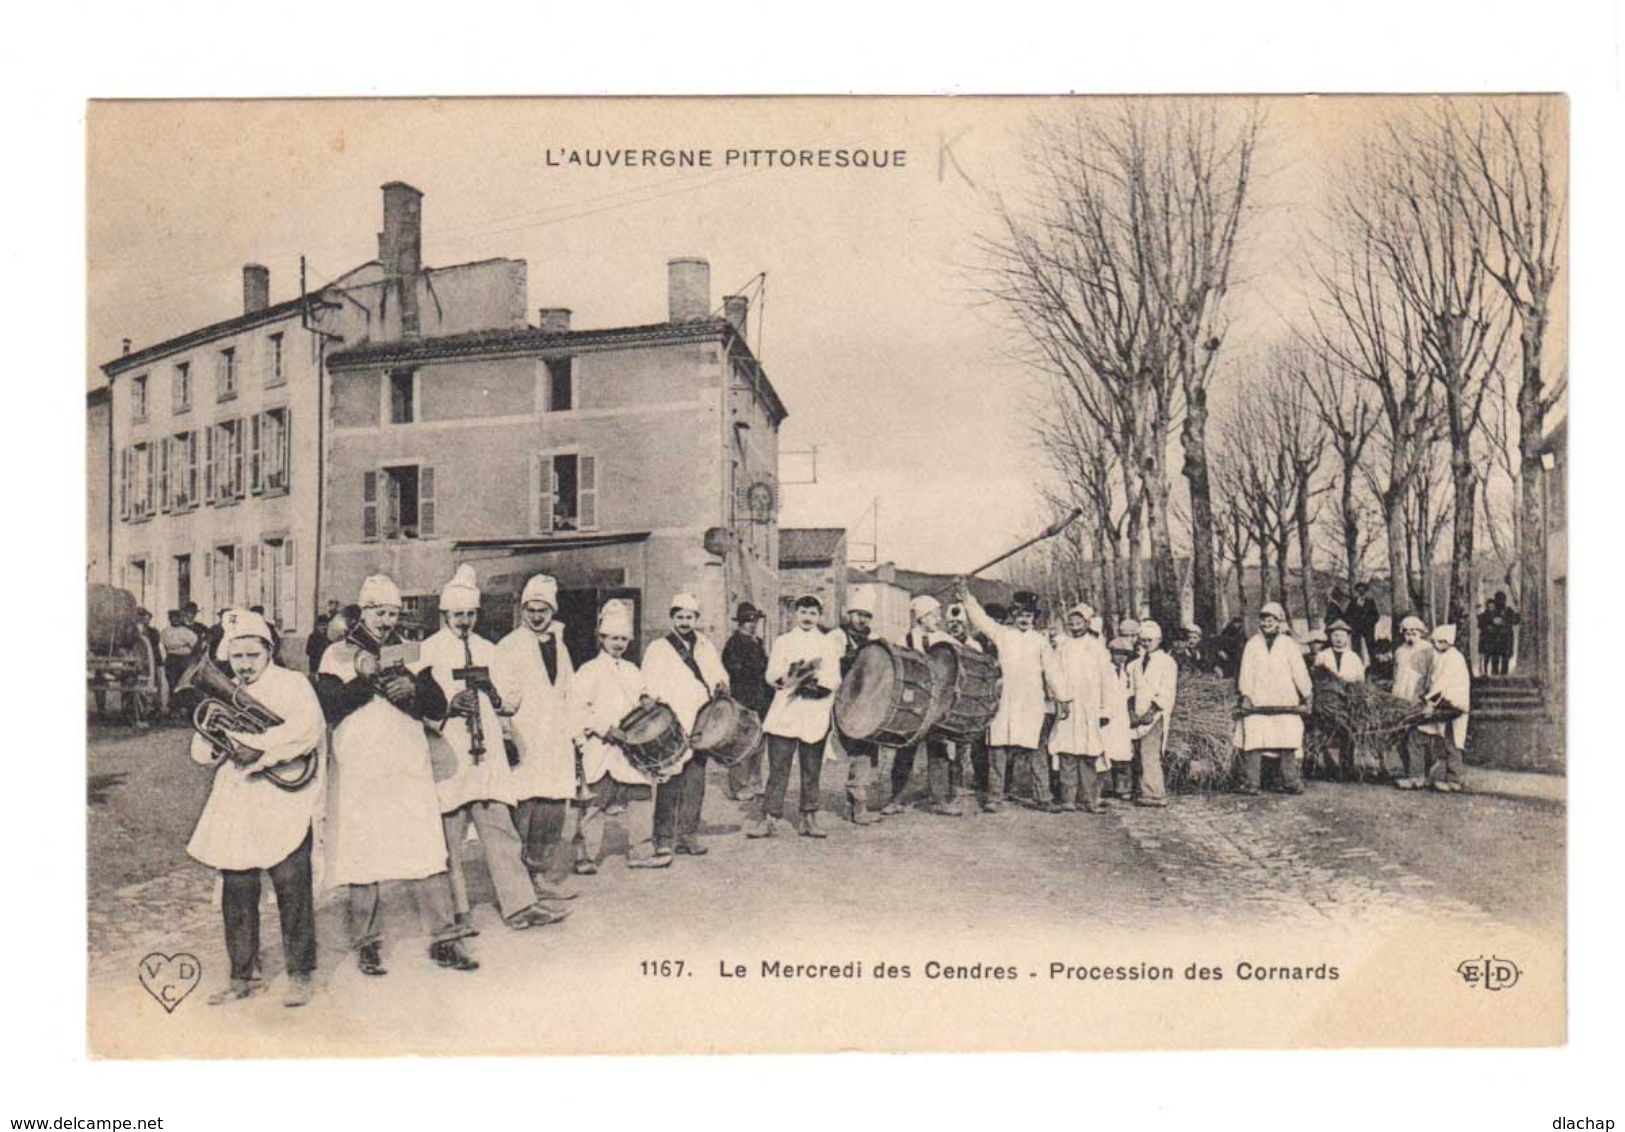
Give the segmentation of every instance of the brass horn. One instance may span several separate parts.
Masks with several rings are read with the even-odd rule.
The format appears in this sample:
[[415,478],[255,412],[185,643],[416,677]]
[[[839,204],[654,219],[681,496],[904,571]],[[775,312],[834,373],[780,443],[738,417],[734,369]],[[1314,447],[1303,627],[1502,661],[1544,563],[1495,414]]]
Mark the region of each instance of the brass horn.
[[[261,734],[285,722],[283,718],[262,704],[244,687],[236,683],[211,662],[205,652],[186,670],[176,688],[176,693],[189,692],[201,697],[192,714],[193,729],[208,742],[217,759],[233,757],[234,747],[229,732]],[[313,751],[290,762],[255,772],[283,790],[295,790],[307,784],[316,772],[316,759]]]

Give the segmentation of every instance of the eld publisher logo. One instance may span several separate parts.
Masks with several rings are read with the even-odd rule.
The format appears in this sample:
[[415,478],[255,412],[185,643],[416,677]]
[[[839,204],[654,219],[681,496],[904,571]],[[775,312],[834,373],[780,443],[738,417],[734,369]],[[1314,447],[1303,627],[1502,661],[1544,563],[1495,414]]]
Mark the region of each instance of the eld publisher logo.
[[1487,990],[1496,991],[1512,987],[1518,982],[1521,972],[1513,961],[1497,957],[1481,958],[1465,960],[1458,965],[1457,971],[1469,987],[1482,987]]

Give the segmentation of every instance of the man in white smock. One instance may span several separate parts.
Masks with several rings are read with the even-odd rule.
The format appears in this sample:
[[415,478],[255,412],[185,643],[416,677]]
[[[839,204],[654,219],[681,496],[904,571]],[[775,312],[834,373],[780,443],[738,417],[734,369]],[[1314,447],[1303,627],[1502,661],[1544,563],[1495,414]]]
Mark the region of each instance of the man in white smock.
[[654,782],[630,763],[623,749],[609,738],[626,715],[642,702],[651,699],[639,667],[624,657],[635,631],[631,608],[621,600],[610,600],[600,611],[598,626],[600,652],[575,672],[567,699],[572,741],[580,747],[584,781],[590,794],[581,821],[580,855],[576,865],[577,874],[595,875],[602,857],[606,813],[617,797],[625,797],[629,868],[666,868],[673,862],[671,852],[658,853],[653,845]]
[[1132,705],[1131,720],[1135,747],[1134,766],[1134,804],[1147,807],[1167,806],[1161,761],[1176,700],[1178,677],[1177,663],[1163,647],[1164,636],[1159,624],[1151,619],[1140,624],[1137,642],[1138,655],[1131,668]]
[[[716,646],[697,627],[702,612],[697,597],[685,591],[672,597],[669,613],[672,628],[665,636],[650,643],[644,654],[642,671],[649,694],[672,709],[686,734],[692,735],[698,713],[713,696],[727,693],[730,681]],[[699,857],[709,851],[697,838],[704,804],[707,757],[703,752],[693,751],[680,772],[656,787],[654,830],[655,848]]]
[[566,698],[574,668],[561,623],[556,619],[557,583],[552,576],[537,573],[527,581],[521,595],[520,624],[497,644],[494,673],[505,712],[510,713],[517,760],[510,776],[516,798],[515,819],[523,849],[523,859],[542,900],[567,900],[577,895],[564,886],[573,864],[569,856],[569,807],[578,794],[575,753],[568,729]]
[[1302,793],[1301,770],[1305,718],[1312,703],[1312,686],[1302,652],[1284,628],[1287,614],[1278,603],[1268,602],[1260,610],[1260,630],[1244,648],[1238,679],[1237,740],[1243,766],[1242,794],[1260,793],[1264,759],[1278,765],[1281,790],[1293,794]]
[[[1431,680],[1436,651],[1428,639],[1427,625],[1419,618],[1409,614],[1400,623],[1401,644],[1394,649],[1392,693],[1397,697],[1413,702],[1420,702]],[[1425,783],[1429,740],[1419,731],[1411,727],[1396,737],[1388,757],[1393,765],[1395,785],[1402,789],[1413,789]]]
[[425,932],[431,936],[430,957],[442,967],[469,972],[479,967],[460,943],[472,930],[455,922],[447,865],[447,850],[423,720],[444,720],[448,702],[438,682],[396,630],[402,609],[400,591],[386,575],[373,575],[362,582],[360,623],[323,653],[316,689],[332,733],[324,865],[328,885],[348,885],[349,937],[362,973],[378,977],[388,973],[381,963],[380,882],[407,882]]
[[769,774],[762,817],[746,828],[747,838],[773,837],[778,820],[782,821],[792,761],[800,763],[798,831],[805,837],[826,838],[818,823],[823,756],[831,725],[833,694],[841,681],[840,666],[845,647],[843,633],[826,633],[819,624],[823,603],[814,595],[804,595],[794,602],[795,625],[776,639],[770,653],[766,679],[776,692],[763,726],[768,746]]
[[449,874],[457,922],[467,925],[473,922],[461,852],[472,822],[492,881],[503,922],[512,929],[522,930],[555,922],[566,915],[541,906],[525,865],[512,811],[516,798],[497,705],[501,702],[490,673],[496,662],[496,647],[474,631],[479,614],[480,594],[473,566],[462,563],[439,597],[440,629],[423,642],[420,660],[438,683],[449,704],[447,714],[439,724],[440,742],[431,747],[448,856]]
[[1457,635],[1456,625],[1447,623],[1434,627],[1431,637],[1435,654],[1428,684],[1422,698],[1428,707],[1431,718],[1416,728],[1426,739],[1429,754],[1426,783],[1441,792],[1457,792],[1463,790],[1463,753],[1467,737],[1471,690],[1471,675],[1467,660],[1455,646]]
[[1092,624],[1098,619],[1089,603],[1078,603],[1069,610],[1064,621],[1067,634],[1055,648],[1060,671],[1060,697],[1071,705],[1066,718],[1058,718],[1049,740],[1050,751],[1059,761],[1061,810],[1101,813],[1101,790],[1110,763],[1106,756],[1101,728],[1108,722],[1106,702],[1108,684],[1113,678],[1111,659]]
[[[321,706],[307,678],[274,663],[269,628],[262,617],[246,610],[227,612],[218,658],[231,665],[233,682],[247,695],[283,721],[259,733],[227,732],[227,750],[219,750],[201,734],[193,734],[189,753],[194,761],[215,768],[209,796],[186,850],[192,857],[221,872],[221,903],[230,972],[228,987],[209,998],[211,1005],[246,998],[265,989],[256,969],[260,951],[261,870],[268,872],[276,894],[288,983],[284,1004],[293,1008],[309,1002],[316,952],[312,866],[312,825],[324,785],[319,764],[325,729]],[[284,779],[300,785],[290,788],[272,777],[297,763],[309,767],[312,775],[294,774]]]
[[[931,812],[943,816],[960,816],[964,812],[956,799],[951,772],[953,751],[948,741],[938,736],[930,735],[895,751],[891,770],[889,802],[881,812],[888,815],[904,813],[903,797],[911,777],[918,749],[923,744],[927,757],[927,781]],[[934,644],[957,642],[943,629],[941,604],[936,597],[926,594],[913,597],[910,603],[911,626],[900,644],[924,656]]]
[[1035,800],[1041,809],[1059,811],[1050,797],[1048,760],[1039,749],[1044,722],[1046,691],[1056,700],[1056,720],[1068,718],[1069,706],[1054,692],[1061,684],[1059,665],[1045,635],[1035,629],[1037,608],[1025,602],[1013,610],[1013,625],[1005,626],[990,617],[971,592],[965,578],[956,581],[956,600],[963,606],[972,626],[995,645],[1002,672],[1000,705],[989,726],[988,785],[980,806],[987,812],[997,811],[1002,803],[1006,778],[1014,760],[1024,759],[1032,766]]

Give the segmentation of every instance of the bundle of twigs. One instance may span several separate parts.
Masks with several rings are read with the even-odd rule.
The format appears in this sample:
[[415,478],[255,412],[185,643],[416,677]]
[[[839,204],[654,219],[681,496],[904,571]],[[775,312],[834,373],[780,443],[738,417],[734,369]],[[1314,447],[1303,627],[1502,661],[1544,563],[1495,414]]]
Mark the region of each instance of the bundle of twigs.
[[1231,786],[1236,772],[1236,753],[1233,743],[1235,720],[1233,714],[1236,698],[1235,683],[1223,677],[1203,674],[1182,674],[1163,758],[1164,783],[1170,791],[1204,793],[1226,790]]
[[1405,733],[1419,719],[1419,705],[1395,696],[1372,682],[1345,683],[1323,669],[1313,671],[1314,704],[1305,738],[1305,755],[1315,767],[1324,767],[1350,779],[1358,780],[1395,774],[1398,770],[1397,748]]

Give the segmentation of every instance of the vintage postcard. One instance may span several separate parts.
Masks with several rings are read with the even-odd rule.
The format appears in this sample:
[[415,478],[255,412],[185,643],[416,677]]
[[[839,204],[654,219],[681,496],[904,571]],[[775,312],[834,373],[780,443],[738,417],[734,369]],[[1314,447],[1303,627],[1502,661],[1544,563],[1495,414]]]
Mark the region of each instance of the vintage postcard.
[[91,102],[87,110],[88,1048],[107,1058],[1555,1045],[1566,1036],[1567,100],[1529,96],[598,99]]

